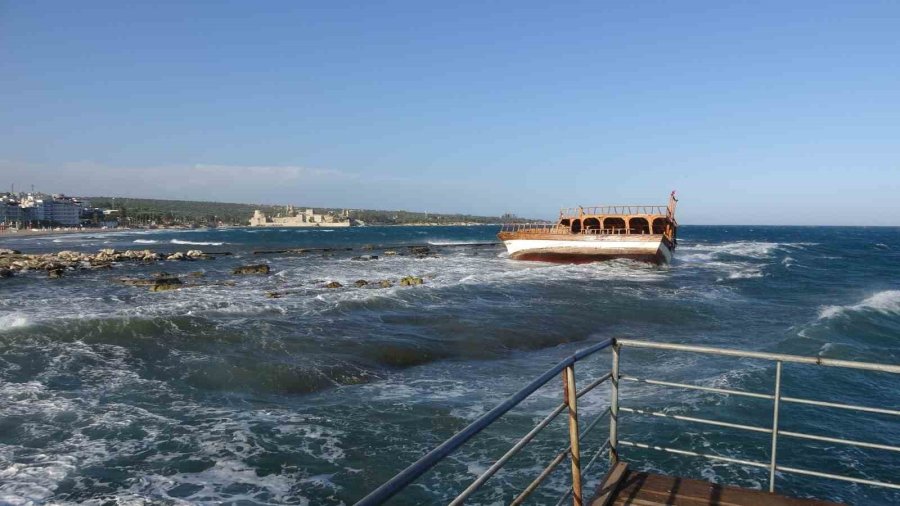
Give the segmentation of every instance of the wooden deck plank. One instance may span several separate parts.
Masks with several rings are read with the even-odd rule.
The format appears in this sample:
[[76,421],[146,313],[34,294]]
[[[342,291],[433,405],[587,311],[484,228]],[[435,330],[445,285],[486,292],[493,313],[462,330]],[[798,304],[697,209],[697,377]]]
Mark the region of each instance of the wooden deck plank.
[[[625,469],[623,476],[616,477],[612,471],[596,490],[594,498],[589,504],[595,506],[606,504],[617,506],[800,506],[839,506],[838,503],[811,499],[803,499],[784,496],[763,491],[715,484],[705,481],[640,472]],[[603,498],[601,494],[614,490],[610,503],[595,503],[594,501]],[[619,478],[617,487],[610,481]]]

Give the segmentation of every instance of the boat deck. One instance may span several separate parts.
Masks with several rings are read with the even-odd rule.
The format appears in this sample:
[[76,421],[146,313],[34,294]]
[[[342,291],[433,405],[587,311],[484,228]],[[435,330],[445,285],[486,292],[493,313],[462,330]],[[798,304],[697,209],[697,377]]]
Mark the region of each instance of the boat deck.
[[621,462],[613,467],[595,491],[594,496],[587,504],[591,506],[655,506],[659,505],[676,506],[838,506],[838,503],[809,499],[794,498],[763,491],[715,484],[705,481],[640,472],[628,469],[627,463]]

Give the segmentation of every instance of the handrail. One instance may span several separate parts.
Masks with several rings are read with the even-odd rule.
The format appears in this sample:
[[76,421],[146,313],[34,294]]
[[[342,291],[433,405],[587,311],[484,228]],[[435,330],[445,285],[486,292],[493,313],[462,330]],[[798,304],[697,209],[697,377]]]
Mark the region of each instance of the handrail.
[[614,339],[607,339],[585,349],[577,351],[557,364],[500,404],[479,418],[382,485],[357,502],[357,506],[379,505],[410,484],[481,431],[520,403],[549,381],[555,376],[579,360],[613,345]]
[[[785,362],[900,374],[900,365],[882,364],[803,356],[623,339],[607,339],[568,356],[500,404],[483,415],[356,503],[364,506],[381,504],[406,487],[551,380],[556,374],[563,373],[564,400],[454,499],[450,504],[461,505],[513,457],[564,411],[569,411],[569,446],[558,453],[530,484],[513,500],[512,504],[520,504],[569,456],[572,466],[571,485],[556,503],[561,505],[570,495],[575,506],[582,506],[581,478],[604,451],[608,451],[610,460],[614,463],[620,459],[620,447],[631,447],[697,457],[769,470],[769,490],[774,492],[776,471],[845,481],[900,490],[900,484],[777,465],[777,450],[780,437],[817,441],[900,453],[900,446],[779,430],[778,404],[784,402],[899,416],[900,410],[853,405],[783,396],[781,392],[781,371]],[[774,361],[776,365],[774,393],[764,393],[712,387],[628,376],[620,372],[620,351],[627,347],[707,354]],[[618,439],[621,413],[667,418],[690,423],[698,423],[771,435],[771,451],[768,463]],[[733,395],[773,401],[773,416],[771,428],[619,406],[620,380],[667,387],[698,390],[724,395]],[[610,371],[593,380],[579,392],[575,388],[574,366],[576,362],[612,346],[612,366]],[[598,415],[583,429],[579,431],[577,399],[611,379],[610,406]],[[609,417],[609,436],[585,467],[580,465],[580,442],[599,422]]]
[[776,365],[774,393],[770,394],[709,387],[619,375],[619,379],[630,381],[676,388],[708,391],[713,393],[773,400],[773,419],[771,428],[744,425],[696,417],[691,417],[624,407],[618,407],[613,415],[616,419],[619,412],[662,417],[688,422],[707,424],[748,431],[772,434],[770,463],[750,461],[630,441],[618,441],[611,435],[611,444],[614,449],[620,445],[699,457],[769,469],[769,491],[774,493],[776,471],[834,479],[900,490],[900,484],[826,473],[778,465],[776,460],[779,436],[839,444],[886,451],[900,452],[900,446],[830,437],[791,431],[779,430],[779,403],[786,402],[841,409],[900,416],[900,410],[851,405],[791,397],[782,397],[781,392],[781,380],[782,366],[785,362],[900,374],[900,365],[883,364],[784,354],[745,351],[699,346],[618,339],[614,347],[614,360],[618,360],[619,348],[628,347],[689,352],[774,361]]

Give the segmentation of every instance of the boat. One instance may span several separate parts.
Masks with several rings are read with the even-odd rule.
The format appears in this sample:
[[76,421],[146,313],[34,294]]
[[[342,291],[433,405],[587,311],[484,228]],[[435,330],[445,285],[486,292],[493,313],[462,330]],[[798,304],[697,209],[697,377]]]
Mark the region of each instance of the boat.
[[613,205],[562,209],[555,224],[504,224],[498,235],[512,259],[563,263],[583,263],[623,258],[658,264],[670,263],[677,241],[677,223],[675,219],[675,209],[678,201],[674,191],[670,195],[668,205]]

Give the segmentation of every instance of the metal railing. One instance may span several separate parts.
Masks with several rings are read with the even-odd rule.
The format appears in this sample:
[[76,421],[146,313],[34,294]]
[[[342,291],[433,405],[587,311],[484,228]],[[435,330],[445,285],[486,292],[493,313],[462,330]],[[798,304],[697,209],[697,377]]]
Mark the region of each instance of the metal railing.
[[[774,492],[777,471],[900,490],[899,484],[778,465],[776,456],[780,436],[896,452],[900,452],[900,447],[891,445],[779,430],[779,408],[781,403],[791,403],[862,412],[900,416],[899,409],[854,405],[783,396],[781,391],[783,362],[900,374],[900,366],[833,359],[652,342],[624,339],[608,339],[576,353],[560,362],[499,405],[483,415],[446,441],[357,502],[357,506],[379,505],[391,498],[546,384],[556,375],[562,373],[563,385],[563,401],[457,496],[450,505],[462,504],[564,411],[568,411],[569,445],[557,453],[538,475],[510,504],[517,505],[523,503],[568,455],[571,465],[571,485],[555,504],[561,505],[570,495],[575,506],[583,505],[582,477],[606,451],[612,464],[620,460],[620,447],[631,447],[715,460],[745,466],[768,469],[769,473],[769,491]],[[620,371],[620,355],[623,347],[643,348],[774,361],[776,365],[773,393],[762,393],[673,382],[623,375]],[[658,417],[752,432],[771,434],[770,458],[768,463],[618,439],[621,413]],[[769,428],[620,406],[620,389],[622,381],[732,395],[773,401],[773,421]],[[611,371],[596,378],[580,391],[575,390],[575,363],[611,346],[612,350]],[[610,406],[597,415],[583,430],[579,431],[578,399],[610,379]],[[601,420],[609,418],[609,437],[596,451],[586,466],[581,466],[581,441]]]
[[560,499],[561,503],[570,493],[574,493],[576,504],[582,504],[581,476],[596,460],[608,445],[608,441],[602,445],[588,465],[582,468],[580,462],[580,440],[604,418],[609,414],[608,409],[595,418],[583,431],[579,432],[578,422],[577,399],[611,378],[609,372],[595,379],[580,391],[576,391],[575,378],[575,363],[613,345],[614,340],[608,339],[583,350],[580,350],[560,362],[505,401],[470,424],[459,432],[356,503],[359,506],[377,505],[383,503],[424,474],[439,462],[463,445],[473,437],[520,403],[560,373],[563,378],[563,402],[552,411],[449,504],[461,504],[562,412],[568,410],[570,445],[562,450],[526,489],[515,498],[512,504],[521,504],[552,472],[568,455],[572,465],[572,488]]
[[523,234],[538,234],[542,235],[546,234],[561,235],[664,235],[664,232],[654,233],[646,228],[584,228],[578,232],[572,232],[569,227],[557,224],[552,225],[544,224],[505,224],[501,226],[501,232],[513,232]]
[[652,215],[665,216],[669,213],[667,206],[661,205],[604,205],[600,206],[580,207],[564,208],[560,209],[560,217],[577,218],[586,215]]
[[618,423],[619,413],[630,413],[647,416],[653,416],[753,432],[771,434],[770,459],[768,463],[727,457],[629,441],[620,441],[611,435],[612,452],[616,453],[620,445],[704,458],[755,467],[769,469],[769,492],[775,492],[776,471],[844,481],[899,490],[900,484],[885,482],[779,465],[777,459],[779,436],[889,451],[900,452],[900,447],[896,446],[788,431],[779,430],[779,409],[781,403],[792,403],[847,410],[900,416],[900,410],[837,403],[801,398],[782,396],[782,363],[795,363],[900,374],[900,366],[833,359],[782,354],[743,351],[706,347],[626,340],[617,340],[613,350],[614,371],[618,369],[620,347],[629,347],[688,352],[764,360],[776,363],[772,394],[701,386],[620,375],[615,375],[619,380],[623,380],[668,387],[705,391],[720,394],[771,400],[773,408],[772,423],[770,427],[763,427],[731,423],[704,418],[675,415],[661,412],[616,406],[612,411],[612,423]]

